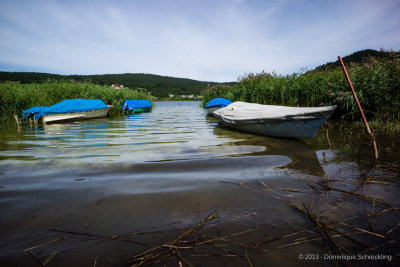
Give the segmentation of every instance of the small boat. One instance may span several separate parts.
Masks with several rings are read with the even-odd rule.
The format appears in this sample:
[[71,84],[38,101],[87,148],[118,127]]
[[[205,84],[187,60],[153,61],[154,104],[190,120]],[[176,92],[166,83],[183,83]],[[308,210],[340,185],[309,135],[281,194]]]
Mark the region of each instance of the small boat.
[[213,112],[217,110],[225,107],[232,103],[233,102],[229,100],[224,98],[214,98],[207,103],[205,107],[206,110],[209,115],[212,115]]
[[135,113],[151,111],[152,107],[152,103],[148,100],[125,100],[121,107],[121,109],[123,112],[130,113]]
[[270,105],[265,105],[242,102],[234,102],[226,107],[218,110],[212,114],[219,119],[221,125],[240,130],[263,135],[282,137],[314,137],[317,133],[323,124],[332,114],[337,106],[315,107],[293,107]]
[[33,107],[29,109],[23,111],[22,118],[27,120],[32,119],[37,120],[41,123],[49,123],[65,121],[87,119],[104,117],[108,115],[109,111],[112,106],[106,105],[102,100],[96,99],[68,99],[60,102],[54,105],[50,106],[41,106]]

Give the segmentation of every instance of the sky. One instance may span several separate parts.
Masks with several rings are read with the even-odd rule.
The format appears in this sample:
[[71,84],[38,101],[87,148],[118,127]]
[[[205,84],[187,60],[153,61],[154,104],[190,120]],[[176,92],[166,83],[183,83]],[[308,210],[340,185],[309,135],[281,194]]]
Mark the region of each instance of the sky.
[[303,72],[363,49],[400,51],[400,0],[173,0],[0,0],[0,71],[33,71],[67,75],[74,74],[147,73],[206,81],[224,82],[235,81],[247,73],[271,72],[284,75]]

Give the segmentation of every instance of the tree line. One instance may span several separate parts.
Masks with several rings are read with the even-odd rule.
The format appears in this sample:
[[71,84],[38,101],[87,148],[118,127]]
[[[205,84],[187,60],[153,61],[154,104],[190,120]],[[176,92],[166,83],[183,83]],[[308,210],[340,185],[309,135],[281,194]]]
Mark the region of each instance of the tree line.
[[41,83],[51,80],[73,80],[79,82],[87,82],[99,85],[111,86],[113,84],[123,84],[124,86],[135,90],[144,88],[154,96],[158,98],[167,98],[171,95],[179,96],[180,95],[201,95],[201,92],[208,87],[219,83],[214,82],[200,81],[184,78],[180,78],[156,75],[152,74],[136,73],[113,74],[91,75],[64,75],[44,73],[34,72],[8,72],[0,71],[0,82],[11,81],[18,81],[22,84]]

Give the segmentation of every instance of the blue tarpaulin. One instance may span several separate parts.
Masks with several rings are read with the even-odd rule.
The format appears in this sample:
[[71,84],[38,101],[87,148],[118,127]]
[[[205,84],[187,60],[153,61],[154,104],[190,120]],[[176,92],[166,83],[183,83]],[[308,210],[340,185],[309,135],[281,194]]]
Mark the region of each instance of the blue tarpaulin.
[[152,107],[152,103],[148,100],[125,100],[122,106],[121,105],[121,110],[132,110],[140,108],[141,109],[151,108]]
[[60,102],[54,105],[41,107],[39,106],[28,109],[23,111],[22,117],[26,119],[29,114],[34,114],[35,119],[39,119],[41,116],[46,115],[54,114],[69,113],[85,111],[101,109],[108,108],[108,107],[102,100],[96,99],[92,100],[84,99],[68,99]]
[[224,98],[215,98],[213,99],[207,103],[205,108],[219,107],[223,107],[227,106],[233,102],[229,100]]

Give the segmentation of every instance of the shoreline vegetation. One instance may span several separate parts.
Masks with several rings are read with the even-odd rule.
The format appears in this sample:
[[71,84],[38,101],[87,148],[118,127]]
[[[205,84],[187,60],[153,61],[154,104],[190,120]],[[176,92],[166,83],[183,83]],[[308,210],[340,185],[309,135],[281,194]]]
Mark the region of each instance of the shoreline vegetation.
[[120,108],[123,102],[128,99],[145,100],[154,101],[154,98],[144,90],[139,91],[135,90],[117,90],[109,86],[96,85],[88,82],[79,82],[71,80],[48,80],[40,84],[39,83],[23,84],[17,82],[8,82],[0,83],[0,108],[1,112],[0,121],[0,132],[6,132],[15,131],[18,127],[14,115],[20,116],[23,110],[27,109],[34,106],[50,106],[67,99],[83,98],[84,99],[100,99],[108,105],[113,105],[110,111],[110,115],[112,116],[120,113]]
[[[249,73],[240,78],[239,82],[234,85],[212,85],[204,91],[202,100],[204,105],[213,98],[220,97],[226,98],[232,101],[240,101],[271,105],[315,107],[321,106],[338,105],[332,117],[336,121],[357,121],[361,118],[347,81],[340,66],[334,63],[329,63],[308,72],[283,76],[275,73]],[[358,62],[352,62],[346,65],[346,56],[344,60],[350,77],[364,111],[369,120],[374,121],[387,122],[400,120],[400,52],[385,52],[385,57],[367,57]]]

